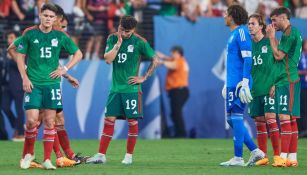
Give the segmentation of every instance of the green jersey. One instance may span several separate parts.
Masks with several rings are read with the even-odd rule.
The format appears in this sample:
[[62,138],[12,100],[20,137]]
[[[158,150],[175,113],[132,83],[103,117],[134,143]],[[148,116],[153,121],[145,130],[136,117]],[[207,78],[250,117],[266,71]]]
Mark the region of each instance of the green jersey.
[[71,55],[75,53],[79,49],[70,38],[63,31],[53,30],[47,33],[42,32],[38,27],[39,26],[35,26],[30,28],[26,29],[22,37],[15,41],[14,43],[17,47],[16,51],[20,53],[24,54],[28,56],[27,63],[27,74],[32,83],[36,85],[48,85],[52,84],[59,83],[61,79],[59,78],[55,79],[51,79],[49,74],[57,69],[59,65],[59,57],[61,49],[63,48]]
[[[111,91],[113,92],[128,93],[141,91],[140,85],[129,85],[128,82],[129,77],[138,75],[139,68],[141,56],[150,59],[154,57],[155,53],[153,49],[150,46],[148,42],[137,34],[133,34],[127,39],[123,39],[121,46],[113,62],[112,82]],[[112,34],[107,38],[106,53],[113,49],[114,46],[117,42],[118,39],[116,34]]]
[[280,42],[278,46],[278,49],[286,54],[285,59],[284,57],[282,61],[278,61],[278,64],[279,74],[275,82],[277,86],[282,85],[289,84],[290,82],[294,82],[299,80],[299,77],[297,67],[300,59],[302,48],[302,38],[300,33],[297,28],[291,26],[290,30],[291,30],[289,35],[283,33]]
[[269,94],[270,88],[273,86],[275,78],[276,72],[273,53],[270,44],[270,40],[267,38],[263,38],[258,42],[252,42],[252,52],[253,62],[252,69],[251,73],[253,81],[253,84],[251,92],[253,97],[255,97]]

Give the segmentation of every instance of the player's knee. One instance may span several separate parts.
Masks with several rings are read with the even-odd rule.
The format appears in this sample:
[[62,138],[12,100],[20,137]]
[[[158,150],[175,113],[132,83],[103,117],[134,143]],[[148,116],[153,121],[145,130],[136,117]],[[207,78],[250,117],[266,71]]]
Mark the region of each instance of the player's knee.
[[129,126],[133,126],[138,124],[138,121],[135,119],[128,119],[128,122]]
[[266,112],[265,117],[266,120],[271,119],[276,119],[276,114],[274,113],[267,113]]
[[29,128],[33,128],[37,126],[38,122],[35,118],[27,117],[26,123],[26,127]]
[[279,115],[280,120],[290,120],[290,115],[282,114]]
[[64,125],[58,125],[56,122],[55,127],[55,128],[57,131],[64,130],[65,130]]
[[105,117],[105,122],[110,122],[114,123],[116,119],[116,117],[107,117],[106,119]]
[[255,118],[255,122],[262,122],[260,123],[265,122],[265,119],[262,115],[261,117],[257,117]]

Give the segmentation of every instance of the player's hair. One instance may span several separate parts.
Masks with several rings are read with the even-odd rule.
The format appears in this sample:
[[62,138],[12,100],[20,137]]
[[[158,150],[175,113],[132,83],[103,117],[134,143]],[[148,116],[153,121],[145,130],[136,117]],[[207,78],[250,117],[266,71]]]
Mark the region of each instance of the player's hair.
[[137,20],[132,16],[127,15],[122,17],[121,16],[120,22],[120,26],[126,30],[130,30],[136,28],[137,24]]
[[266,35],[266,23],[263,16],[257,13],[253,13],[255,14],[250,15],[248,19],[249,20],[252,18],[258,19],[257,20],[259,24],[259,25],[263,26],[262,31],[263,34]]
[[64,14],[61,21],[62,23],[65,19],[67,21],[67,25],[69,25],[69,20],[67,15],[65,14]]
[[46,10],[48,10],[53,11],[57,16],[58,14],[58,9],[54,4],[50,3],[47,3],[43,5],[41,9],[41,13],[42,12]]
[[59,16],[63,17],[65,14],[65,13],[62,7],[56,4],[53,5],[57,8],[57,12],[56,15]]
[[232,17],[234,22],[236,25],[240,25],[247,24],[248,16],[248,14],[246,10],[240,5],[235,4],[230,6],[229,6],[227,10],[227,14]]
[[171,52],[178,52],[182,57],[184,54],[184,52],[182,47],[180,46],[174,46],[171,48]]
[[270,17],[272,17],[276,15],[277,16],[282,15],[280,14],[285,14],[287,17],[287,19],[290,19],[291,15],[291,13],[289,9],[285,7],[279,7],[277,8],[276,8],[271,12]]
[[13,30],[9,30],[5,32],[6,36],[11,35],[9,34],[13,34],[17,37],[20,35],[19,32]]

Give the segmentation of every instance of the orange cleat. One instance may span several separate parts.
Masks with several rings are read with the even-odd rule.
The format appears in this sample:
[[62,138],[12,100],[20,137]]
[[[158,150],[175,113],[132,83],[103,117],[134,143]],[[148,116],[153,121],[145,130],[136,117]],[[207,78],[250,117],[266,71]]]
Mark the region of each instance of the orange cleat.
[[71,160],[65,157],[60,157],[62,158],[58,158],[56,161],[56,166],[59,167],[71,167],[75,166],[76,162],[77,161]]

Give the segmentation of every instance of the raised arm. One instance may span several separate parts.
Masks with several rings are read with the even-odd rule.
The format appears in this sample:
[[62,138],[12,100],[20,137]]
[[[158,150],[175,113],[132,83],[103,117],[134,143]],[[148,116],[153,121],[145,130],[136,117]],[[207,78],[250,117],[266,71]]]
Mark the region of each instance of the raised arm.
[[275,37],[275,29],[273,25],[271,24],[267,26],[266,31],[269,38],[270,42],[274,57],[277,60],[282,60],[285,56],[286,54],[278,49],[278,42],[276,38]]
[[106,63],[109,64],[111,64],[114,60],[116,57],[122,43],[122,41],[121,32],[119,31],[117,35],[118,39],[117,43],[114,46],[111,50],[104,54],[104,58]]

